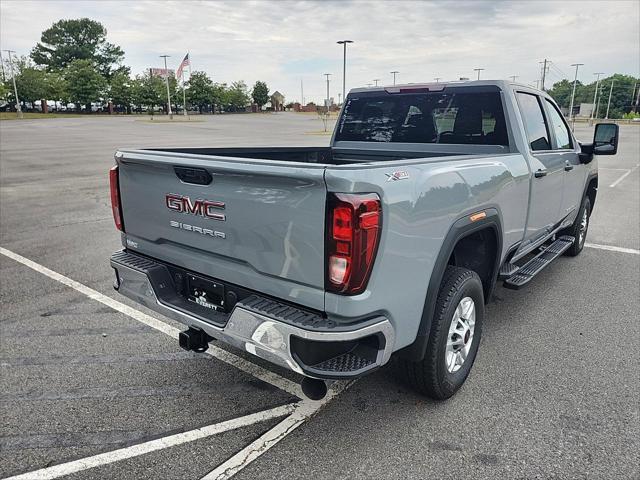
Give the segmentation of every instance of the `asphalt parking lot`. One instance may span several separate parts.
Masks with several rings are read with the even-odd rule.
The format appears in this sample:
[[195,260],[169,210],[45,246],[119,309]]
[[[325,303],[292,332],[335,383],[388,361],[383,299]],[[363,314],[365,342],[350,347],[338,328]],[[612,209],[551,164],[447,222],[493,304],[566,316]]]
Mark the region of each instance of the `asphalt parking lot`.
[[[213,349],[208,355],[181,351],[175,338],[179,325],[130,303],[113,291],[109,255],[121,246],[111,215],[107,172],[117,147],[292,145],[326,145],[329,140],[316,116],[284,114],[268,115],[230,115],[174,124],[143,121],[130,118],[78,118],[0,122],[0,473],[0,477],[89,479],[120,478],[158,479],[215,478],[359,478],[509,479],[514,478],[638,478],[640,461],[639,369],[640,351],[640,171],[640,127],[622,126],[619,153],[614,157],[601,157],[599,191],[585,250],[577,259],[559,258],[526,289],[516,292],[498,288],[490,305],[476,364],[464,388],[451,400],[439,404],[419,396],[397,381],[392,364],[348,386],[336,385],[334,395],[319,403],[300,399],[295,376],[257,362],[234,350]],[[577,126],[578,139],[590,140],[591,128]]]

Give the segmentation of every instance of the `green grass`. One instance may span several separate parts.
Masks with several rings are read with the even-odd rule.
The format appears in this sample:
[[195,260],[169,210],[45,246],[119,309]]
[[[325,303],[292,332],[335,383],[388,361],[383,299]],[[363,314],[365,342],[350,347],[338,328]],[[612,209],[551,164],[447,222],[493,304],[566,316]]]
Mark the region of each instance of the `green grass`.
[[[34,112],[26,112],[22,114],[24,119],[39,119],[62,118],[68,118],[87,117],[91,115],[76,114],[72,113],[48,113],[46,114]],[[20,120],[15,112],[0,112],[0,120]]]

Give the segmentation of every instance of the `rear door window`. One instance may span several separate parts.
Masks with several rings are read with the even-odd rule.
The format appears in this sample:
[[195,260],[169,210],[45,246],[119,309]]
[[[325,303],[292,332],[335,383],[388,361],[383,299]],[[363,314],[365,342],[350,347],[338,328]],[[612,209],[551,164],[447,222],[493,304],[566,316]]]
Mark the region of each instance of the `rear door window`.
[[499,92],[455,93],[455,89],[443,92],[409,93],[397,93],[377,92],[349,95],[336,134],[336,141],[385,142],[459,144],[508,145],[508,137],[501,99]]
[[553,103],[546,99],[545,98],[549,113],[551,126],[554,132],[556,141],[557,143],[556,148],[561,149],[572,149],[573,146],[569,130],[562,116]]
[[517,95],[519,108],[524,122],[529,144],[532,151],[542,151],[551,149],[550,137],[541,105],[537,96],[532,94],[518,92]]

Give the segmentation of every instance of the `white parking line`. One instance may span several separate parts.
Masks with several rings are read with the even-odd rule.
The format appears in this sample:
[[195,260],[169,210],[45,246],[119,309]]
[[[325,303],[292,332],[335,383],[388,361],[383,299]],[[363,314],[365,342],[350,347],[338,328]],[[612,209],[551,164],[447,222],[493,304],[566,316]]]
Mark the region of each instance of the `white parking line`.
[[640,164],[637,165],[631,169],[630,169],[611,184],[609,185],[610,189],[615,187],[634,171],[640,167]]
[[[206,479],[227,479],[234,475],[271,448],[315,414],[351,384],[350,382],[335,382],[325,398],[320,401],[312,401],[305,398],[299,385],[291,381],[218,347],[210,347],[207,353],[287,392],[304,399],[296,404],[291,404],[187,432],[166,437],[121,449],[15,476],[4,480],[30,480],[51,479],[177,445],[269,419],[280,417],[292,412],[289,416],[207,475]],[[153,317],[104,295],[80,283],[0,246],[0,254],[12,259],[87,296],[172,337],[177,338],[179,330]]]
[[298,404],[294,412],[260,437],[205,476],[201,480],[227,480],[265,453],[315,414],[334,398],[354,382],[336,382],[323,400],[319,401],[304,400]]
[[297,412],[296,404],[288,404],[212,425],[142,443],[69,462],[7,478],[4,480],[47,480],[52,479],[130,458],[139,456],[163,449],[194,441],[268,420],[288,415],[287,419],[292,418]]
[[[78,282],[45,267],[5,248],[0,247],[0,254],[12,259],[91,298],[144,324],[177,339],[180,330],[153,317],[102,294]],[[247,373],[295,396],[303,398],[300,386],[294,382],[244,359],[232,353],[215,346],[210,346],[206,353]]]
[[585,243],[584,246],[590,248],[598,249],[630,254],[640,255],[640,250],[622,247],[619,247],[599,244]]

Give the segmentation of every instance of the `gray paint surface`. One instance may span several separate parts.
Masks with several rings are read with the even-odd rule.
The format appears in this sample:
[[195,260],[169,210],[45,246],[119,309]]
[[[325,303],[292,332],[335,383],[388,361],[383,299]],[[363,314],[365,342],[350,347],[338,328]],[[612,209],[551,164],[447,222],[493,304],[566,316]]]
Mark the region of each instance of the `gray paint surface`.
[[[563,219],[570,221],[575,217],[588,173],[597,169],[596,161],[586,165],[578,162],[579,143],[573,139],[574,150],[531,152],[516,99],[516,92],[522,91],[550,98],[545,94],[522,85],[499,81],[481,81],[462,85],[497,86],[501,92],[510,141],[509,147],[462,145],[399,144],[366,144],[362,142],[332,142],[343,159],[350,153],[380,155],[381,159],[343,165],[318,164],[148,151],[123,151],[120,159],[125,223],[128,236],[137,243],[135,250],[165,261],[309,307],[325,311],[329,317],[339,321],[382,315],[390,320],[396,331],[395,351],[412,343],[417,333],[429,279],[447,233],[456,220],[489,208],[497,209],[503,229],[501,262],[510,248],[522,242],[522,254],[550,235],[549,229]],[[324,292],[324,211],[327,192],[377,193],[381,197],[383,214],[381,239],[371,278],[364,293],[352,297]],[[231,235],[222,241],[167,227],[177,216],[163,205],[165,192],[228,201],[229,222],[221,222]],[[206,187],[181,184],[171,169],[174,164],[204,167],[215,177],[212,185]],[[399,170],[408,172],[409,179],[390,182],[388,176]],[[549,175],[537,179],[532,173],[543,167]],[[384,152],[392,154],[409,157],[385,161]],[[574,164],[571,173],[564,170],[566,163]]]
[[[125,153],[125,160],[120,162],[120,180],[126,236],[138,246],[132,249],[194,271],[278,297],[285,297],[312,308],[322,310],[324,306],[324,243],[324,213],[326,193],[321,168],[298,168],[289,164],[272,165],[261,162],[246,163],[204,158],[180,158]],[[225,202],[225,209],[215,211],[225,215],[225,222],[168,210],[164,196],[171,193],[187,196],[193,201],[200,199]],[[211,185],[194,185],[181,182],[173,171],[173,165],[206,166],[213,177]],[[172,227],[172,220],[222,232],[225,239]]]

